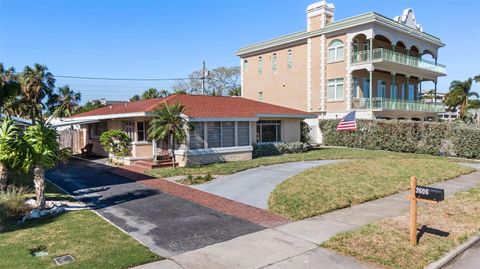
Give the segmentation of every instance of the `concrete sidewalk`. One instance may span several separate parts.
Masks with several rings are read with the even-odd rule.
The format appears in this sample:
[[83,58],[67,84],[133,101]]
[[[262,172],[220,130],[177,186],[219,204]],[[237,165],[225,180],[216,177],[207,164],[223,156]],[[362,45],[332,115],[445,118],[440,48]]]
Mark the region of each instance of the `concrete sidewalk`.
[[[347,257],[317,246],[339,232],[349,231],[385,218],[397,216],[409,210],[409,201],[405,198],[408,192],[403,192],[387,197],[300,221],[238,237],[231,240],[209,246],[173,257],[169,260],[162,261],[147,265],[137,267],[137,269],[157,268],[182,269],[233,268],[320,268],[372,268],[372,265],[363,264],[351,257]],[[445,189],[445,195],[449,196],[457,192],[467,190],[480,184],[480,172],[475,172],[468,175],[464,175],[454,179],[438,183],[431,186]]]

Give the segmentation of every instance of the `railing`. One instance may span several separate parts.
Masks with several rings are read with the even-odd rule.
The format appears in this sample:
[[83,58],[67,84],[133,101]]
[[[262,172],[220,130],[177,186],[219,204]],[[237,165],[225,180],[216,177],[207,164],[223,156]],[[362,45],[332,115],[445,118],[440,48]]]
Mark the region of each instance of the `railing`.
[[[412,56],[389,50],[382,48],[377,48],[372,51],[372,55],[373,61],[387,61],[419,68],[432,71],[446,74],[446,69],[445,65],[440,64],[425,60]],[[364,50],[366,51],[354,52],[352,59],[352,63],[370,62],[370,50]]]
[[[397,100],[379,97],[373,97],[372,100],[372,109],[389,110],[413,111],[432,112],[445,112],[445,105],[441,104],[430,103],[426,103],[419,101]],[[358,109],[370,109],[370,98],[353,98],[353,108]]]

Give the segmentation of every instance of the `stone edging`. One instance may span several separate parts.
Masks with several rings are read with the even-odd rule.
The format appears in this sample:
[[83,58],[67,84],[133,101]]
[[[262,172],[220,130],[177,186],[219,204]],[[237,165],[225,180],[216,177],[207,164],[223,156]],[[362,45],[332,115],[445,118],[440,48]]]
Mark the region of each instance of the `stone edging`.
[[480,235],[476,235],[461,245],[450,251],[448,253],[438,260],[426,266],[425,269],[440,269],[447,265],[450,262],[460,255],[464,252],[474,244],[480,241]]

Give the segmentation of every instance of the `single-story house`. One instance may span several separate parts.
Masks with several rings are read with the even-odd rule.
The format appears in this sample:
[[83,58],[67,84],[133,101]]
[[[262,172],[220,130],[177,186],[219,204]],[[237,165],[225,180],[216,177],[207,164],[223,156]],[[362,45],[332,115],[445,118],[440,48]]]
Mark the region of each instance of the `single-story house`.
[[131,156],[125,159],[126,164],[139,160],[151,160],[155,157],[169,154],[168,143],[163,141],[149,141],[147,130],[156,108],[163,104],[170,105],[180,103],[184,105],[184,117],[189,123],[186,143],[176,146],[175,154],[179,166],[237,160],[246,160],[252,158],[252,144],[257,143],[294,142],[300,140],[300,122],[306,118],[316,118],[316,115],[302,111],[239,97],[213,96],[176,94],[163,98],[136,101],[110,105],[80,114],[64,120],[62,124],[79,124],[82,131],[80,145],[93,144],[93,152],[98,155],[107,155],[99,143],[99,137],[105,131],[111,129],[119,129],[125,132],[133,140]]
[[[12,116],[9,117],[22,129],[25,130],[28,126],[32,125],[32,121],[23,118]],[[0,113],[0,122],[2,122],[4,118],[8,117],[6,114]]]

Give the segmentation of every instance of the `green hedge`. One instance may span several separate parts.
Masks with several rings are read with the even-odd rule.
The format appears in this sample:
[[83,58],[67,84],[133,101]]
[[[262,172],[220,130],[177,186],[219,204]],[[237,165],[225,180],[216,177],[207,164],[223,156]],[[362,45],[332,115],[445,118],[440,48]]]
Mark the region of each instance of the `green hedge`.
[[319,127],[323,135],[323,144],[329,146],[338,146],[376,150],[385,150],[399,152],[419,153],[437,155],[445,155],[480,159],[480,128],[474,126],[454,124],[445,122],[440,123],[436,122],[397,121],[377,120],[357,120],[357,132],[342,131],[337,133],[336,128],[340,120],[320,120]]
[[308,151],[309,147],[308,143],[298,142],[291,142],[287,143],[281,142],[277,143],[253,144],[253,150],[252,154],[254,158],[266,156],[279,155],[285,154],[300,153]]

